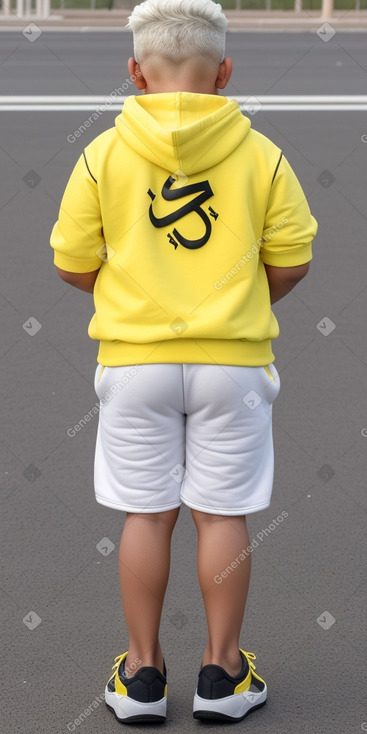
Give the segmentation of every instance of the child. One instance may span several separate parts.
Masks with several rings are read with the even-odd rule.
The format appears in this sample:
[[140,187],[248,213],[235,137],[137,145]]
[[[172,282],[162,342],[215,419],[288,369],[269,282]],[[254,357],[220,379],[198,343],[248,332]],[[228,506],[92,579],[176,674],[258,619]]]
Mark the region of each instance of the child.
[[252,128],[237,102],[218,95],[231,78],[231,59],[225,56],[226,19],[220,5],[208,0],[148,0],[135,7],[128,24],[134,35],[134,57],[128,60],[128,71],[142,95],[128,97],[115,125],[86,146],[71,175],[51,238],[58,273],[67,283],[94,294],[95,312],[89,327],[89,336],[100,341],[95,381],[100,407],[95,463],[95,492],[98,503],[126,512],[119,556],[121,593],[129,640],[128,651],[117,657],[104,697],[120,722],[165,721],[167,700],[166,667],[159,639],[160,618],[169,574],[171,537],[182,502],[190,507],[198,535],[198,576],[209,630],[194,698],[194,718],[237,721],[266,701],[267,685],[255,671],[255,655],[240,648],[240,637],[250,576],[251,554],[245,516],[269,507],[273,480],[272,405],[281,387],[270,342],[280,331],[270,305],[286,295],[307,273],[317,226],[296,176],[278,146]]

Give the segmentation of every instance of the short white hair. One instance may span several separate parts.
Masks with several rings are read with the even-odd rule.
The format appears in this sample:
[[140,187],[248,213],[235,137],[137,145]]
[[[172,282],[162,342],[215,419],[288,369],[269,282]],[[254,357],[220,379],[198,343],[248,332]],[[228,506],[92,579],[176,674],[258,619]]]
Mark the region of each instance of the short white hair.
[[225,57],[225,40],[227,25],[227,20],[220,4],[209,0],[146,0],[140,4],[134,7],[127,26],[133,32],[134,42],[134,56],[137,62],[141,62],[151,55],[161,55],[170,60],[180,62],[195,56],[202,56],[219,64]]

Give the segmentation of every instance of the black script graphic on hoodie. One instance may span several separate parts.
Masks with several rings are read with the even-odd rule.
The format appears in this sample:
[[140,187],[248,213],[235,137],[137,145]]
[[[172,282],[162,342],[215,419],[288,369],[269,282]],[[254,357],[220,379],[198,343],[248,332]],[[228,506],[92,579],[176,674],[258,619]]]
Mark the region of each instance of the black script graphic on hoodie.
[[[197,194],[197,196],[190,201],[173,212],[161,218],[156,217],[153,212],[153,203],[149,208],[149,216],[152,223],[156,228],[165,227],[182,218],[192,212],[196,212],[205,224],[205,232],[203,236],[194,240],[190,240],[184,237],[175,227],[172,232],[167,234],[169,241],[176,249],[179,244],[189,249],[195,249],[200,248],[207,243],[211,234],[211,221],[207,214],[201,207],[202,204],[214,195],[208,180],[180,187],[171,188],[176,179],[170,175],[164,183],[161,192],[163,199],[167,201],[173,201],[191,194]],[[209,206],[210,216],[217,220],[218,214]],[[153,202],[156,196],[149,188],[148,193]]]

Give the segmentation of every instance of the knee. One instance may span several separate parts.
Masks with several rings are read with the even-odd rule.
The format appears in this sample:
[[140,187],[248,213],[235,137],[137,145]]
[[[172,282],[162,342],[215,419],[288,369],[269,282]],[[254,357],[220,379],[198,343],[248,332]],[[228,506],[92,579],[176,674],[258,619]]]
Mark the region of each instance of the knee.
[[246,523],[246,515],[234,516],[225,515],[221,515],[203,512],[191,508],[192,517],[196,527],[201,527],[207,525],[212,525],[221,522],[229,522],[233,524],[233,525]]
[[224,516],[219,515],[200,511],[191,508],[191,512],[195,525],[200,526],[206,524],[213,524],[218,522],[222,520],[229,519]]
[[151,513],[126,513],[126,521],[133,521],[134,519],[138,519],[144,522],[151,522],[173,528],[177,520],[179,513],[180,507],[170,510],[161,512]]
[[[157,520],[165,525],[174,527],[179,515],[180,507],[179,507],[172,510],[156,513],[157,517]],[[156,516],[152,515],[153,520]]]

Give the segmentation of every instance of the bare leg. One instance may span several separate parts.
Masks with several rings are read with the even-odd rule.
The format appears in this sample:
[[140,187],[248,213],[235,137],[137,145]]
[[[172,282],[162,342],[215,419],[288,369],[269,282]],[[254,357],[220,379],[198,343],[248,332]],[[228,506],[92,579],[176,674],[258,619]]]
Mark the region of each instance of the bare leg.
[[[199,582],[205,608],[208,630],[208,641],[201,664],[214,664],[222,666],[231,676],[240,673],[242,665],[239,651],[240,637],[251,573],[251,554],[247,555],[243,561],[237,557],[249,544],[249,539],[245,516],[219,516],[192,510],[192,514],[198,533],[198,546],[197,561]],[[236,562],[236,568],[231,567],[226,578],[219,576],[232,562]]]
[[129,652],[125,662],[125,669],[128,677],[133,676],[140,667],[147,666],[155,666],[163,673],[163,656],[159,640],[159,628],[165,593],[169,577],[171,536],[179,513],[179,507],[173,510],[159,513],[127,513],[121,540],[119,555],[119,569],[122,601],[129,639]]

